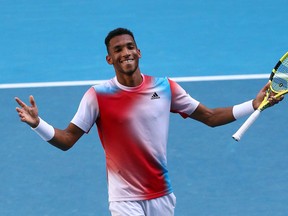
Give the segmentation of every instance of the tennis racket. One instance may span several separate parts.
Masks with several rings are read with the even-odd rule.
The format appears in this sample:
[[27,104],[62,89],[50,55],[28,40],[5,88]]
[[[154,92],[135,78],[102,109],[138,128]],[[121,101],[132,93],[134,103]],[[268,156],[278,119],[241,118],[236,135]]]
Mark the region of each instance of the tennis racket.
[[259,116],[262,111],[269,107],[269,102],[268,100],[271,93],[273,93],[276,98],[288,93],[288,51],[287,53],[283,55],[281,59],[278,62],[273,69],[269,79],[270,81],[270,86],[268,90],[267,89],[266,94],[263,100],[259,106],[249,117],[238,130],[232,137],[237,141],[240,141],[241,138],[248,129],[255,121]]

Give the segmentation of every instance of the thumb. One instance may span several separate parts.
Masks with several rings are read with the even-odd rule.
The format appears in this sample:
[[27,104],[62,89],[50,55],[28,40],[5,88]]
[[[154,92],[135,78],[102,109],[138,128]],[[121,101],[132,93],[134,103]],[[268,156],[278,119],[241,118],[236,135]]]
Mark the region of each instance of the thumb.
[[268,81],[266,85],[263,87],[262,91],[265,92],[269,89],[271,82],[272,81]]

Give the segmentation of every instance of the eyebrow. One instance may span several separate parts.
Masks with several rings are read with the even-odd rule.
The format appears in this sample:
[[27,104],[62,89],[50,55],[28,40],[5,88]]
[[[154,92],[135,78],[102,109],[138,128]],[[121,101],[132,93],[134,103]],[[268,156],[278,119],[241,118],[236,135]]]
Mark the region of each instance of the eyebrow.
[[131,46],[131,45],[136,47],[136,46],[135,42],[128,42],[122,45],[117,45],[111,48],[113,49],[113,50],[121,48],[127,46]]

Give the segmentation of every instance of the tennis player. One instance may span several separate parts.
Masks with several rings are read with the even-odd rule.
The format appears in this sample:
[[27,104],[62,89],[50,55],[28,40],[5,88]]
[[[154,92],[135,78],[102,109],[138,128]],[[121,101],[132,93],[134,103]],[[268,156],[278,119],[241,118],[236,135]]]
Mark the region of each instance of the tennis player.
[[[106,57],[108,64],[113,65],[116,76],[103,84],[92,86],[84,95],[80,103],[78,110],[66,129],[62,130],[54,128],[38,116],[38,111],[34,97],[30,96],[30,107],[17,97],[15,98],[20,107],[16,108],[22,122],[26,122],[42,139],[63,150],[69,150],[84,133],[88,133],[92,127],[96,123],[98,131],[106,156],[106,164],[108,179],[109,207],[112,216],[173,216],[176,203],[176,199],[172,189],[167,170],[166,147],[167,142],[170,112],[179,114],[184,118],[191,118],[212,127],[227,124],[243,116],[251,114],[259,105],[263,99],[270,83],[264,86],[257,95],[255,99],[230,107],[212,109],[208,108],[192,97],[177,83],[167,78],[158,78],[142,74],[139,67],[139,61],[141,54],[131,31],[123,28],[117,28],[109,33],[105,40],[108,53]],[[270,101],[271,106],[280,101],[272,97]]]

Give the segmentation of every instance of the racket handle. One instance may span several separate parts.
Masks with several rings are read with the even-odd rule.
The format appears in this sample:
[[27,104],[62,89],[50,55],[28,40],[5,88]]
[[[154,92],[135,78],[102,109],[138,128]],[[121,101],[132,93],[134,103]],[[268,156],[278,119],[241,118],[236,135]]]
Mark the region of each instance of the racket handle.
[[255,121],[259,116],[260,114],[260,110],[256,109],[258,110],[255,110],[243,124],[233,136],[232,136],[234,140],[239,141],[240,141],[241,138],[248,129]]

